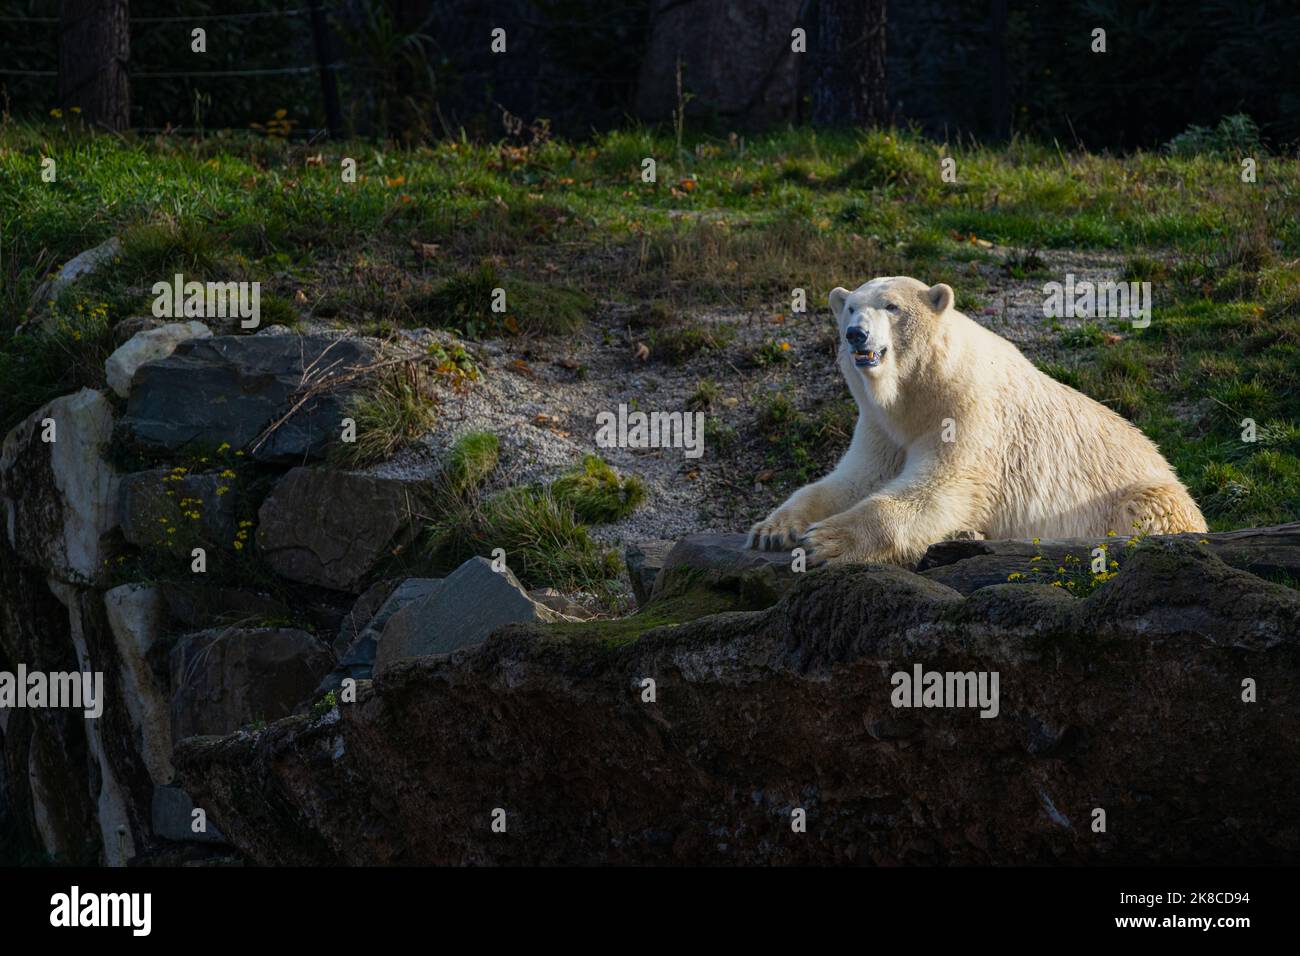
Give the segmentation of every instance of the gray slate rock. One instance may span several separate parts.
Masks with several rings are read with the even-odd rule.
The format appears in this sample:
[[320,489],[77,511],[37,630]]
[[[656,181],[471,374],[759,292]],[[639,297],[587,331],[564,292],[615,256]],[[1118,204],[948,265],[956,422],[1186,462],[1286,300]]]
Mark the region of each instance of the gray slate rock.
[[182,842],[227,843],[226,839],[210,818],[206,819],[204,832],[195,832],[193,828],[194,818],[192,814],[195,808],[191,799],[183,789],[177,786],[154,786],[151,808],[152,829],[155,836],[168,840]]
[[367,587],[343,615],[331,644],[331,649],[341,659],[403,580],[399,578],[385,578],[376,581]]
[[248,450],[256,460],[285,463],[323,457],[330,443],[339,437],[347,396],[357,383],[343,383],[317,394],[289,414],[301,392],[304,371],[328,383],[374,359],[375,349],[360,340],[290,335],[286,336],[223,336],[182,342],[170,356],[143,365],[135,372],[125,414],[118,427],[118,436],[130,446],[144,453],[163,455],[187,449],[212,449],[226,441],[236,449],[246,449],[272,424],[290,415],[258,448]]
[[761,551],[744,547],[747,535],[736,533],[722,534],[706,533],[687,536],[676,543],[664,559],[662,568],[656,580],[656,589],[661,587],[665,572],[682,567],[728,575],[769,568],[778,580],[792,581],[798,576],[790,569],[793,559],[790,551]]
[[417,529],[412,517],[417,510],[418,483],[326,469],[296,468],[281,478],[260,508],[256,540],[258,549],[275,573],[294,581],[345,591],[359,591],[366,577],[384,558],[409,542]]
[[639,606],[643,606],[648,602],[653,590],[655,581],[669,553],[674,548],[674,542],[669,540],[656,539],[629,544],[625,549],[624,556],[632,588]]
[[291,714],[299,703],[307,699],[333,663],[333,655],[308,632],[290,628],[230,628],[201,631],[180,637],[169,656],[172,694],[170,704],[173,742],[195,735],[230,733],[258,719],[270,722]]
[[560,620],[560,615],[530,599],[522,586],[508,569],[498,572],[492,570],[491,562],[482,557],[475,557],[461,565],[431,593],[400,610],[389,619],[379,642],[375,670],[379,674],[395,661],[406,658],[450,653],[482,642],[498,628],[510,623]]
[[317,696],[321,696],[339,687],[344,679],[371,680],[380,639],[389,620],[402,609],[437,592],[444,579],[418,578],[409,578],[396,587],[341,655],[338,665],[321,683],[317,690]]

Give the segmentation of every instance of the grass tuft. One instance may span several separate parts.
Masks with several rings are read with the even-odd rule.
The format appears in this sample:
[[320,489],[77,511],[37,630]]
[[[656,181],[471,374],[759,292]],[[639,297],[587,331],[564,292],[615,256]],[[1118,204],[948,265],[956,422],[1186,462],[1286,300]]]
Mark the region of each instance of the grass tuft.
[[588,523],[607,523],[621,520],[645,502],[646,494],[645,485],[638,476],[631,476],[621,479],[615,471],[597,455],[586,455],[578,467],[553,482],[550,490],[557,500],[571,507],[580,519]]

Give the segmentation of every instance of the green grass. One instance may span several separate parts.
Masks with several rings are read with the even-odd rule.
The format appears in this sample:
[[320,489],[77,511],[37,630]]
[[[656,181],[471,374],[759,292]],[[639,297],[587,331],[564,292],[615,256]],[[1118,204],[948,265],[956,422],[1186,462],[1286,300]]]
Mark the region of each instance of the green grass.
[[597,544],[588,533],[587,524],[618,520],[644,501],[645,487],[635,476],[621,478],[598,457],[592,455],[550,486],[517,485],[484,494],[497,468],[500,450],[498,436],[481,430],[462,435],[449,450],[441,480],[423,505],[428,511],[427,525],[419,542],[417,562],[434,573],[446,574],[473,555],[492,557],[497,548],[504,550],[507,564],[521,581],[531,587],[552,587],[569,592],[584,591],[612,599],[622,564],[616,553]]
[[497,548],[503,550],[508,566],[522,582],[531,587],[553,587],[566,592],[584,591],[607,595],[622,566],[617,554],[596,544],[573,509],[545,488],[516,485],[490,494],[480,500],[460,501],[449,507],[429,529],[424,547],[427,558],[436,569],[447,572],[474,555],[493,557]]
[[[170,275],[260,281],[270,320],[291,326],[309,316],[369,331],[416,325],[450,329],[470,338],[506,335],[569,336],[606,319],[606,306],[619,305],[658,359],[677,362],[728,351],[727,334],[690,318],[703,309],[787,313],[792,289],[804,288],[815,311],[828,289],[877,275],[902,274],[953,284],[965,304],[981,294],[965,276],[967,262],[989,262],[1019,281],[1037,282],[1046,250],[1099,250],[1120,254],[1124,279],[1153,282],[1154,320],[1145,331],[1098,323],[1063,333],[1044,369],[1126,415],[1158,442],[1218,528],[1292,520],[1300,513],[1300,455],[1293,439],[1300,415],[1300,160],[1259,152],[1258,182],[1241,183],[1236,127],[1197,132],[1170,151],[1096,155],[1022,139],[997,148],[938,142],[901,130],[831,134],[796,128],[744,140],[695,134],[679,153],[670,131],[645,127],[523,148],[455,141],[411,149],[352,142],[305,146],[238,133],[205,139],[92,137],[52,124],[0,127],[0,414],[9,426],[49,398],[100,381],[114,323],[147,310],[149,284]],[[113,234],[124,238],[122,261],[85,282],[56,307],[65,324],[49,335],[15,335],[36,285],[50,269]],[[805,413],[761,435],[771,463],[792,479],[822,468],[822,450],[845,440],[838,418]],[[784,361],[779,340],[744,343],[749,366]],[[723,452],[742,438],[711,418],[709,446]],[[344,184],[338,169],[344,156],[358,160],[358,181]],[[57,159],[58,180],[41,182],[41,156]],[[374,428],[376,436],[403,432],[401,413]],[[657,182],[641,181],[641,159],[657,159]],[[547,503],[528,499],[540,522],[557,520]],[[1246,417],[1269,440],[1241,441]],[[945,157],[956,161],[956,183],[940,179]],[[492,291],[506,291],[505,311],[492,311]],[[707,388],[693,404],[710,407]]]
[[469,432],[456,441],[450,452],[444,474],[444,487],[448,493],[462,499],[472,494],[487,481],[499,463],[500,443],[496,434],[484,431]]
[[597,455],[586,455],[579,466],[552,482],[550,490],[558,501],[570,507],[581,520],[590,524],[615,522],[627,516],[646,500],[645,484],[636,476],[621,477]]
[[428,375],[419,361],[410,361],[386,367],[379,371],[371,383],[350,400],[347,414],[355,423],[355,441],[340,441],[332,446],[332,459],[342,467],[361,468],[386,460],[401,448],[429,431],[436,420],[436,408],[427,381]]

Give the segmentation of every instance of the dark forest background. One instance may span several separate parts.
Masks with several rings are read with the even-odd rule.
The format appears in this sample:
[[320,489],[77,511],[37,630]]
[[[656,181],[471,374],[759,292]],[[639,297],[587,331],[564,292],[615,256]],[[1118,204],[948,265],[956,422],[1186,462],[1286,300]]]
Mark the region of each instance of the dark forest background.
[[[543,120],[553,132],[570,137],[635,122],[670,122],[680,101],[693,125],[730,130],[817,121],[811,88],[830,39],[817,35],[828,5],[854,7],[833,0],[319,0],[326,32],[314,37],[308,0],[129,0],[129,125],[138,130],[260,128],[297,137],[334,125],[339,134],[419,141],[467,132],[471,137],[525,136]],[[862,0],[869,17],[886,8],[884,121],[915,124],[930,135],[998,140],[1014,133],[1094,148],[1156,147],[1193,124],[1214,125],[1222,115],[1247,114],[1274,148],[1300,141],[1300,15],[1295,0],[1037,0]],[[0,101],[14,118],[33,118],[63,107],[57,80],[61,6],[58,0],[0,0]],[[330,123],[319,65],[323,56],[338,91],[338,108]],[[809,53],[790,54],[790,29],[797,25],[809,29]],[[487,52],[493,27],[507,29],[508,54]],[[191,53],[190,30],[207,29],[207,53]],[[1091,53],[1091,30],[1106,29],[1108,53]]]

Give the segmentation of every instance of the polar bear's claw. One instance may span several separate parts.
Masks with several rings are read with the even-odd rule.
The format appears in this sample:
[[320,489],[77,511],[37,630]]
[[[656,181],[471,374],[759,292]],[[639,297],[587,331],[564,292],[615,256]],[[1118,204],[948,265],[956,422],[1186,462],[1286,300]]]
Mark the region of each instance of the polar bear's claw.
[[788,516],[777,512],[752,527],[747,538],[746,547],[761,550],[783,550],[792,545],[799,538],[802,528]]

